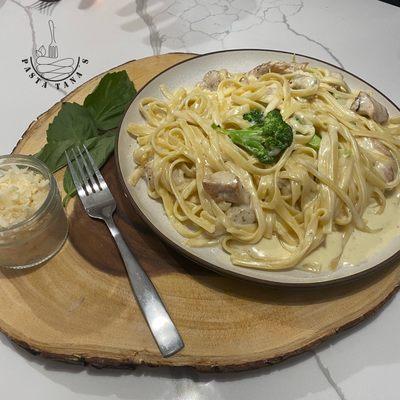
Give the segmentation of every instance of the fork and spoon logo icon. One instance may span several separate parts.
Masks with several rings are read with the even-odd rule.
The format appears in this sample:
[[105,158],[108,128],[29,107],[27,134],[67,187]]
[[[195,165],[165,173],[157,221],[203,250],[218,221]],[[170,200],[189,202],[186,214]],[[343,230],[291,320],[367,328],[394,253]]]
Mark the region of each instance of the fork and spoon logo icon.
[[25,70],[31,79],[35,79],[35,83],[37,84],[41,83],[41,87],[47,87],[47,82],[53,82],[55,87],[58,89],[64,89],[76,83],[76,81],[83,75],[78,70],[81,64],[87,64],[89,60],[79,57],[76,59],[69,57],[60,57],[59,47],[56,41],[55,30],[55,25],[52,19],[48,21],[50,33],[50,42],[47,48],[42,44],[40,48],[35,50],[33,56],[28,59],[24,59],[21,61],[25,64],[30,64],[30,66],[26,65]]

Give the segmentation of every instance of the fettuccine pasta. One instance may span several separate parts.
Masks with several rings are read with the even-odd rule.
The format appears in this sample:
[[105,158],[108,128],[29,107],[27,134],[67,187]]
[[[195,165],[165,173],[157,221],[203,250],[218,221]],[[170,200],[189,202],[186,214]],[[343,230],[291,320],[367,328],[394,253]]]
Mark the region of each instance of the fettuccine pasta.
[[[146,177],[149,197],[162,201],[167,216],[174,227],[187,241],[188,246],[221,246],[230,256],[233,264],[244,267],[273,270],[297,267],[305,257],[319,247],[332,232],[340,232],[342,240],[341,251],[354,230],[372,232],[363,216],[367,207],[375,207],[377,212],[384,212],[387,193],[399,185],[400,118],[390,118],[385,108],[367,93],[351,91],[341,75],[323,68],[293,63],[267,62],[246,73],[230,73],[224,70],[207,72],[202,82],[191,88],[179,88],[174,91],[162,85],[163,99],[145,98],[140,102],[140,111],[145,121],[144,125],[130,124],[128,132],[136,138],[138,145],[133,155],[137,167],[130,182],[135,185],[141,177]],[[264,124],[271,117],[282,119],[283,133],[290,127],[290,143],[273,145],[275,139]],[[265,240],[276,240],[278,251],[260,252],[256,245]],[[334,267],[338,262],[340,253],[327,262]]]

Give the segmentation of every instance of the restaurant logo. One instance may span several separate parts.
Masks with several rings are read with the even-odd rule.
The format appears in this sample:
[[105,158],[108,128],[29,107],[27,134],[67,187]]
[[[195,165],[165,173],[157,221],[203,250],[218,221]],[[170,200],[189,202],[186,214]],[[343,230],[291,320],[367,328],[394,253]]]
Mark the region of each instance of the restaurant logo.
[[88,59],[80,57],[75,58],[69,57],[62,58],[60,55],[59,47],[55,39],[55,26],[53,21],[49,19],[50,39],[48,46],[41,45],[39,49],[35,49],[31,57],[23,59],[24,69],[28,77],[34,81],[36,85],[46,88],[50,84],[58,90],[64,90],[75,84],[82,77],[81,66],[88,63]]

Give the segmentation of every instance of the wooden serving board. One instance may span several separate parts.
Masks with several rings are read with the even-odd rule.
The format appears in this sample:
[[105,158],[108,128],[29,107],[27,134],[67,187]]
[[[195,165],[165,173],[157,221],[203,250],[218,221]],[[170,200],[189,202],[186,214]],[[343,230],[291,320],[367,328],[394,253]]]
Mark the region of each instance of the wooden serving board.
[[[377,310],[398,289],[400,278],[400,267],[392,266],[356,281],[340,285],[306,289],[261,286],[255,283],[217,275],[184,258],[163,242],[141,221],[122,194],[117,177],[114,161],[110,160],[103,170],[106,179],[119,204],[116,221],[132,250],[150,276],[162,297],[185,342],[185,349],[167,360],[161,357],[134,299],[118,252],[104,224],[91,219],[83,212],[80,202],[75,199],[67,206],[70,228],[69,239],[59,254],[42,266],[31,270],[0,270],[0,329],[13,341],[30,351],[54,359],[98,366],[132,367],[139,364],[151,365],[190,366],[202,371],[221,370],[243,370],[277,362],[311,348],[341,330],[363,320]],[[114,69],[125,69],[138,89],[157,73],[178,62],[194,56],[187,54],[168,54],[130,62]],[[45,142],[46,129],[61,107],[59,103],[32,123],[17,145],[15,153],[34,154]],[[65,100],[81,103],[97,84],[101,77],[96,77],[67,96]],[[62,174],[56,174],[61,187]]]

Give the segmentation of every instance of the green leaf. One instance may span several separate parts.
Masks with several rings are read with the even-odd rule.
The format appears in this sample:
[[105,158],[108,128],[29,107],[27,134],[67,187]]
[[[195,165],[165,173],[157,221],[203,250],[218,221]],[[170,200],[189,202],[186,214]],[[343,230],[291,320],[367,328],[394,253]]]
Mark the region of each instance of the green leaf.
[[97,136],[97,129],[93,120],[89,112],[83,107],[75,103],[64,103],[58,115],[54,118],[53,122],[49,125],[47,132],[47,144],[35,156],[47,165],[53,173],[66,165],[65,151],[74,146],[81,144],[89,138]]
[[65,151],[72,147],[76,143],[71,140],[64,140],[66,141],[51,142],[46,144],[35,156],[46,164],[53,173],[66,165]]
[[[113,130],[95,138],[90,138],[85,141],[85,144],[90,152],[98,168],[101,168],[105,163],[114,150],[115,138],[116,130]],[[69,199],[73,197],[76,193],[76,189],[71,176],[69,169],[67,169],[65,173],[63,182],[64,190],[66,194],[63,201],[64,206],[68,203]],[[77,170],[77,167],[74,160],[73,164]]]
[[[63,103],[60,111],[48,128],[47,133],[47,143],[35,156],[47,164],[50,170],[54,172],[66,165],[65,151],[75,146],[85,144],[91,152],[94,159],[100,168],[114,150],[115,132],[114,128],[118,127],[127,106],[135,95],[136,91],[126,72],[122,71],[105,75],[96,88],[85,100],[83,106],[75,103]],[[64,174],[64,188],[67,194],[64,200],[64,204],[76,193],[69,171]]]
[[98,129],[103,130],[107,130],[118,127],[125,111],[127,107],[135,95],[136,91],[134,86],[127,75],[126,71],[121,71],[119,72],[109,73],[102,78],[99,84],[93,92],[87,96],[84,102],[84,106],[89,110],[95,122]]
[[96,125],[89,111],[81,105],[74,103],[63,103],[61,110],[49,126],[47,132],[47,142],[58,142],[67,140],[71,140],[77,143],[82,143],[84,140],[97,135],[97,130]]

